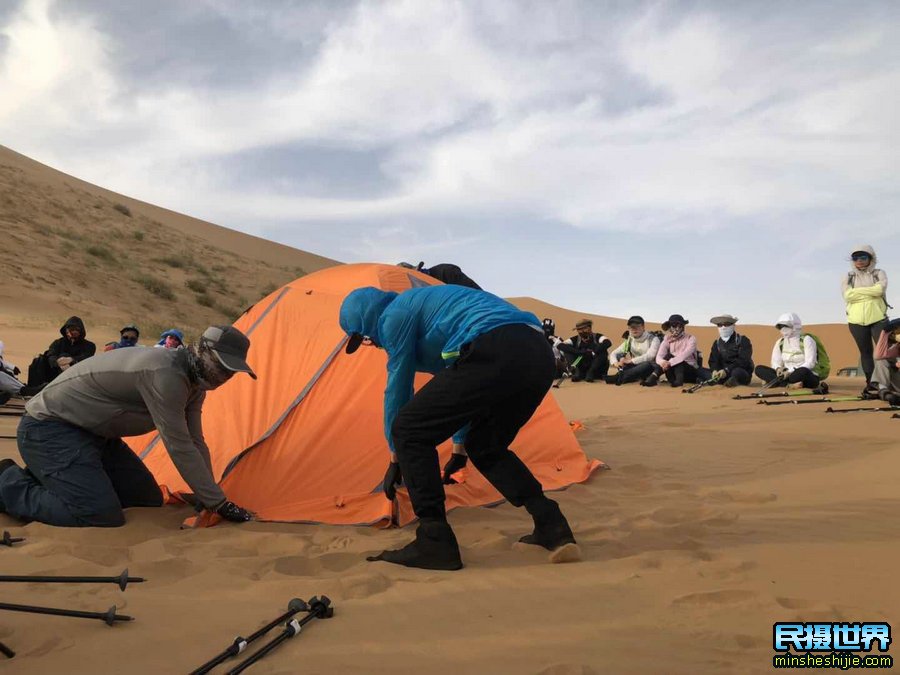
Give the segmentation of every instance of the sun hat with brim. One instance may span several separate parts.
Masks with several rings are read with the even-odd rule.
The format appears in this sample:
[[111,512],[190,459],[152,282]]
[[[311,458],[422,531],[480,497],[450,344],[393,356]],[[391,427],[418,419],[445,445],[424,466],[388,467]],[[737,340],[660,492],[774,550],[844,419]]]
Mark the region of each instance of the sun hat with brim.
[[211,326],[201,335],[201,340],[206,343],[217,357],[221,364],[227,369],[234,372],[245,372],[255,380],[257,377],[245,360],[250,346],[250,340],[238,329],[232,326]]
[[351,354],[355,352],[361,345],[364,341],[366,337],[361,334],[357,333],[353,333],[349,338],[345,350],[346,354]]
[[738,322],[738,318],[730,315],[721,315],[710,318],[710,323],[715,325],[722,324],[734,324]]

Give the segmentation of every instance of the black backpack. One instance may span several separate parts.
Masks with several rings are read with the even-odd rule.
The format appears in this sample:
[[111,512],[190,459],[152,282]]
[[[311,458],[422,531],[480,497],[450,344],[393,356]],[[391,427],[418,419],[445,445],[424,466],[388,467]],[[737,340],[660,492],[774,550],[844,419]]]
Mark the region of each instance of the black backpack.
[[49,350],[35,357],[29,366],[27,385],[30,390],[38,390],[52,380],[58,373],[54,371],[50,363]]

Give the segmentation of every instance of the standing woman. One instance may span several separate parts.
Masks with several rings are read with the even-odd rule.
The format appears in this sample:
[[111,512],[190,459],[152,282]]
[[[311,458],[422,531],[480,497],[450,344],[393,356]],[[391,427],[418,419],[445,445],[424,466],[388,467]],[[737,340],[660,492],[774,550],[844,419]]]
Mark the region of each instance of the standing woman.
[[874,369],[874,345],[887,325],[887,308],[886,293],[888,282],[886,272],[876,268],[877,259],[873,248],[868,245],[854,247],[851,256],[851,269],[844,277],[842,282],[843,296],[845,300],[849,329],[859,349],[862,367],[866,377],[867,389]]

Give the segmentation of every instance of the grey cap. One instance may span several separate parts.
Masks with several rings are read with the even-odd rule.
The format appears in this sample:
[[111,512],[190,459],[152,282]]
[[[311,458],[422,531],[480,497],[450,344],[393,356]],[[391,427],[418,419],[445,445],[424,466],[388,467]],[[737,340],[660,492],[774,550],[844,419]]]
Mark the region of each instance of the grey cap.
[[715,325],[722,324],[734,324],[738,322],[738,318],[727,314],[715,316],[710,319],[710,323]]
[[250,344],[250,340],[238,329],[232,326],[211,326],[201,335],[201,340],[207,343],[222,365],[227,369],[234,372],[244,372],[250,375],[254,380],[258,378],[247,363],[246,359]]

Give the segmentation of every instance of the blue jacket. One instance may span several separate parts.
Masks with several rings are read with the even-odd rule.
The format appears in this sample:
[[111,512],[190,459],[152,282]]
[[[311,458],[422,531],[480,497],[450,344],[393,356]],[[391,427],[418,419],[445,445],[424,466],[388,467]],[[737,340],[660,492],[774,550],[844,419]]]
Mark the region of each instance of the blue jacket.
[[[531,313],[522,311],[493,294],[460,286],[443,285],[411,289],[399,294],[370,287],[354,290],[343,301],[340,312],[340,326],[349,335],[357,333],[368,337],[388,354],[388,375],[384,401],[384,433],[391,447],[391,426],[399,410],[412,398],[415,372],[437,373],[455,361],[462,346],[494,328],[511,324],[527,324],[541,330],[541,322]],[[458,442],[462,442],[462,434],[453,437]]]

